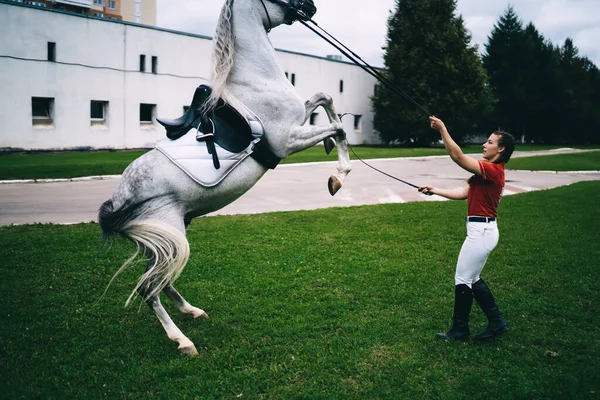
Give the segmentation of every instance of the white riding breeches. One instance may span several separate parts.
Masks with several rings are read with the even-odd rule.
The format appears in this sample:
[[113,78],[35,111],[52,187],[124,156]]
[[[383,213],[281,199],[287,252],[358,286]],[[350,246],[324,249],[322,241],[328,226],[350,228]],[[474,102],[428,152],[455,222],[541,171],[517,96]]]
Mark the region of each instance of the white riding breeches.
[[467,236],[462,246],[457,262],[455,278],[455,285],[464,284],[470,287],[480,279],[480,274],[485,265],[489,255],[497,245],[499,238],[499,233],[496,221],[491,222],[467,222]]

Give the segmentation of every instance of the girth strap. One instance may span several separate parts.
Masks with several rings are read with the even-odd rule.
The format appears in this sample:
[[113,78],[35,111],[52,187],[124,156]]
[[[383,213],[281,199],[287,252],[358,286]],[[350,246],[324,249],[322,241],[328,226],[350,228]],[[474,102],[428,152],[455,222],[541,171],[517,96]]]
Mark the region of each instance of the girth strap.
[[266,142],[261,139],[254,147],[252,152],[250,156],[262,165],[270,169],[275,169],[280,162],[282,160],[276,156],[269,148]]

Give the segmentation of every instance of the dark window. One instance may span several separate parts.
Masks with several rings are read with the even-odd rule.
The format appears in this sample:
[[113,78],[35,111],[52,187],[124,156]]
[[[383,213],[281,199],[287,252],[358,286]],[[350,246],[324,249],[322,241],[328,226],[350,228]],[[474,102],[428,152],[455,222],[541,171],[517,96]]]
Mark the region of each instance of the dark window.
[[343,93],[344,89],[344,81],[342,80],[340,80],[339,89],[340,93]]
[[32,97],[32,119],[34,125],[41,124],[51,124],[53,120],[54,98]]
[[354,129],[358,131],[359,130],[361,130],[361,115],[354,115]]
[[140,56],[140,64],[139,68],[140,72],[145,72],[146,70],[146,56],[142,54]]
[[293,72],[291,75],[291,81],[292,85],[296,86],[295,85],[295,75]]
[[158,58],[156,56],[152,56],[151,62],[152,72],[154,74],[158,73],[157,72],[157,64]]
[[153,123],[154,113],[156,106],[155,104],[147,104],[141,103],[140,106],[140,123],[147,124],[149,124]]
[[318,113],[312,113],[310,117],[310,125],[316,125],[316,121],[318,116]]
[[98,101],[92,100],[90,104],[90,118],[93,123],[102,123],[106,121],[106,117],[108,102],[104,101]]
[[56,43],[52,42],[48,42],[47,45],[47,55],[48,61],[55,62],[56,60]]

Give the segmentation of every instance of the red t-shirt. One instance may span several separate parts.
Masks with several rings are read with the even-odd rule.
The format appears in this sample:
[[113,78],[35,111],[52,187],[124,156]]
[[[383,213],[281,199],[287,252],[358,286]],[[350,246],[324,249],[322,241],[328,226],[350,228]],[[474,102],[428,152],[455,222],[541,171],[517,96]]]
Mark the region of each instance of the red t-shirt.
[[480,216],[497,217],[497,209],[502,196],[505,180],[505,176],[504,163],[495,164],[490,162],[478,161],[482,172],[482,176],[474,175],[468,180],[469,185],[468,196],[468,216]]

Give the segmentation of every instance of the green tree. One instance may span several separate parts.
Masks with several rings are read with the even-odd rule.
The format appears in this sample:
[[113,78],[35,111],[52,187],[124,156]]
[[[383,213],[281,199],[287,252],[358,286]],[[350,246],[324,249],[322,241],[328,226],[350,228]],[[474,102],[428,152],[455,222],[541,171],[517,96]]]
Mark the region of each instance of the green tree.
[[561,132],[561,142],[572,144],[588,144],[594,142],[593,137],[598,135],[596,127],[600,121],[598,117],[597,68],[588,58],[578,56],[579,52],[572,39],[567,38],[559,51],[561,74],[563,85],[562,95],[564,106],[560,120],[557,124]]
[[513,8],[509,6],[499,20],[488,38],[483,57],[483,64],[489,77],[489,85],[497,102],[492,113],[492,121],[497,126],[525,139],[548,144],[582,144],[598,142],[600,134],[593,127],[600,123],[600,94],[598,90],[600,77],[596,66],[585,57],[580,57],[577,48],[569,37],[560,48],[545,40],[531,22],[524,29]]
[[489,77],[489,85],[498,101],[495,106],[492,115],[492,121],[500,128],[508,131],[517,136],[521,135],[526,131],[528,110],[527,71],[532,61],[529,51],[534,44],[533,37],[528,41],[525,34],[522,23],[510,5],[494,27],[485,46],[485,52],[482,58],[484,67]]
[[[478,131],[482,121],[491,109],[492,101],[491,92],[486,86],[487,78],[476,47],[470,44],[471,37],[461,16],[456,16],[456,0],[396,0],[396,9],[389,18],[386,50],[384,58],[386,77],[418,102],[444,120],[456,139],[460,140]],[[417,145],[428,145],[440,139],[438,134],[429,128],[427,117],[423,111],[379,83],[373,98],[373,107],[375,114],[374,124],[383,141]]]
[[[561,93],[563,85],[559,75],[559,58],[554,46],[542,36],[531,22],[525,27],[519,65],[523,79],[521,80],[524,96],[524,113],[518,114],[521,120],[515,122],[512,126],[522,127],[522,131],[513,133],[523,135],[528,141],[554,143],[560,135],[556,128],[556,116],[560,114],[560,110],[564,107],[562,98],[556,94]],[[506,101],[498,93],[499,105]]]

